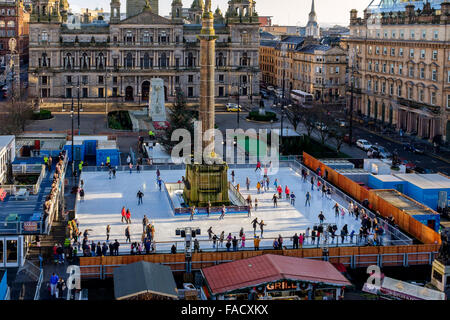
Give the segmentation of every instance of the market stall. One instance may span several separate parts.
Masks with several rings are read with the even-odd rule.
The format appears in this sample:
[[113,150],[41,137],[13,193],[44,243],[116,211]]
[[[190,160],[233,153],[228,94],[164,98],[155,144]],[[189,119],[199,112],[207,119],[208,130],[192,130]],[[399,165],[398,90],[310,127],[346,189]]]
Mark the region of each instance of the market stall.
[[344,288],[352,285],[331,263],[325,261],[268,254],[240,260],[201,269],[205,281],[208,294],[212,299],[223,300],[268,300],[272,299],[319,300],[337,300],[343,297]]

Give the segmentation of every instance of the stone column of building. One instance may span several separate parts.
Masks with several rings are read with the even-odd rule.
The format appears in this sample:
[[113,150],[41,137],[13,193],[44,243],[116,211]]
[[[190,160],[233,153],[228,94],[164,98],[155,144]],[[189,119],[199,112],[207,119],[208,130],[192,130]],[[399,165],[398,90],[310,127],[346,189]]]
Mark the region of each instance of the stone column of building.
[[[199,118],[202,124],[202,132],[204,132],[215,127],[215,98],[215,42],[217,38],[215,35],[214,24],[214,18],[211,9],[211,0],[207,0],[206,3],[202,19],[202,27],[200,35],[198,36],[200,40],[200,107]],[[214,143],[214,136],[212,135],[207,139],[203,139],[202,150],[207,146]]]

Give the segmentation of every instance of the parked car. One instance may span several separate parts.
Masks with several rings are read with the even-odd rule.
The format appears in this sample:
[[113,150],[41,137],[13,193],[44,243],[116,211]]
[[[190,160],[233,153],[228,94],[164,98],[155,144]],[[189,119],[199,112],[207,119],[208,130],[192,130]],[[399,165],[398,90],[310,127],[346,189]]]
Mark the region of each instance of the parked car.
[[358,139],[356,142],[357,147],[361,148],[362,150],[367,151],[372,147],[372,144],[367,141],[368,140],[362,139]]
[[328,130],[327,126],[323,123],[319,122],[316,122],[315,125],[316,129],[322,131],[326,131]]
[[406,151],[412,152],[418,154],[424,154],[424,149],[415,144],[409,143],[407,143],[403,145],[403,149]]
[[231,112],[242,111],[241,106],[236,105],[238,104],[232,103],[227,103],[226,107],[227,111]]
[[344,119],[336,119],[336,121],[340,127],[347,127],[349,126],[349,122]]
[[269,91],[274,91],[274,87],[272,86],[268,86],[267,89]]
[[393,155],[384,148],[384,147],[376,145],[377,146],[373,146],[369,149],[371,149],[374,156],[374,157],[381,158],[385,159],[393,157],[391,156]]

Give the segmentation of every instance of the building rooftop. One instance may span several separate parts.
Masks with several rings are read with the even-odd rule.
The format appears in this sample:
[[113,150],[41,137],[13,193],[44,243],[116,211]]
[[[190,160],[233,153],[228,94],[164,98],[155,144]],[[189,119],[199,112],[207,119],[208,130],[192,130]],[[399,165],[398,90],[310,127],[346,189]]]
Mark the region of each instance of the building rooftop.
[[425,215],[438,214],[433,210],[427,207],[395,190],[372,190],[376,194],[381,198],[408,214],[412,216],[417,215]]
[[308,53],[313,53],[316,51],[327,51],[331,49],[333,47],[326,45],[316,44],[312,44],[300,48],[297,50],[295,51],[299,52]]
[[450,189],[450,178],[440,174],[395,174],[396,177],[404,181],[406,181],[422,189]]
[[392,12],[399,11],[405,11],[405,7],[408,5],[414,5],[416,11],[418,9],[423,9],[425,3],[429,1],[431,8],[436,9],[441,9],[441,3],[446,2],[446,0],[426,0],[428,1],[420,0],[372,0],[367,9],[370,13]]
[[1,150],[9,145],[15,138],[15,136],[11,135],[1,135],[0,138],[0,150]]
[[280,41],[272,40],[265,40],[265,39],[260,41],[260,46],[267,47],[271,47],[275,48],[279,42]]
[[373,175],[375,178],[383,182],[401,182],[405,180],[403,180],[398,178],[398,177],[391,175]]
[[222,294],[236,290],[258,286],[262,284],[284,280],[301,281],[325,284],[333,286],[351,286],[351,284],[330,262],[277,255],[267,254],[246,259],[239,260],[202,269],[204,275],[212,294]]

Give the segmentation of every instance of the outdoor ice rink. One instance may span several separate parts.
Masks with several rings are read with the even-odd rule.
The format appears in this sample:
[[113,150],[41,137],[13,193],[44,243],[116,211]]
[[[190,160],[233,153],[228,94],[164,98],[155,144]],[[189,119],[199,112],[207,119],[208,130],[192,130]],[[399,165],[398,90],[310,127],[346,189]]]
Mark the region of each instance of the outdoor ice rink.
[[[121,207],[130,208],[132,224],[130,228],[132,242],[141,240],[143,228],[142,221],[144,213],[155,226],[156,251],[169,250],[173,243],[183,239],[175,235],[175,228],[193,227],[202,229],[198,240],[208,240],[207,230],[211,225],[213,231],[218,236],[225,230],[225,237],[230,233],[238,238],[239,230],[243,226],[246,237],[246,247],[253,247],[253,229],[251,222],[256,216],[266,224],[260,248],[272,246],[273,239],[281,234],[284,239],[284,245],[290,248],[292,243],[290,239],[295,233],[304,233],[307,228],[318,222],[318,215],[322,210],[326,218],[325,223],[336,223],[338,227],[337,235],[346,223],[350,234],[353,229],[358,234],[361,222],[347,214],[348,203],[333,196],[333,200],[329,200],[315,188],[312,193],[310,181],[302,182],[301,176],[291,168],[280,168],[277,174],[270,176],[270,191],[257,195],[256,182],[262,179],[263,172],[255,172],[255,169],[235,169],[235,184],[239,183],[241,193],[245,199],[250,194],[253,200],[258,198],[258,210],[252,210],[252,216],[231,214],[219,221],[219,215],[205,215],[195,216],[193,221],[189,221],[189,216],[174,216],[164,189],[160,192],[156,182],[156,170],[136,172],[118,171],[115,179],[109,179],[108,172],[83,172],[81,177],[84,181],[85,196],[83,201],[77,200],[77,217],[81,232],[91,228],[89,240],[104,242],[106,238],[106,225],[110,223],[111,229],[110,241],[117,239],[120,243],[125,243],[125,223],[121,223]],[[161,170],[161,176],[164,182],[177,182],[185,174],[185,170]],[[283,199],[278,200],[278,208],[273,208],[274,181],[276,177],[283,188]],[[336,219],[332,208],[335,203],[335,198],[341,204],[345,204],[346,215]],[[295,206],[284,198],[284,188],[287,184],[296,197]],[[312,195],[311,206],[305,207],[305,195],[308,190]],[[200,241],[200,249],[212,249],[212,242]],[[137,193],[139,189],[144,193],[143,204],[138,205]],[[245,185],[246,177],[250,178],[251,186],[248,192]],[[119,247],[121,252],[129,251],[129,245]],[[177,246],[178,250],[184,249],[180,241]],[[230,182],[232,168],[228,172]],[[260,235],[259,225],[256,234]],[[162,241],[169,243],[157,244]]]

